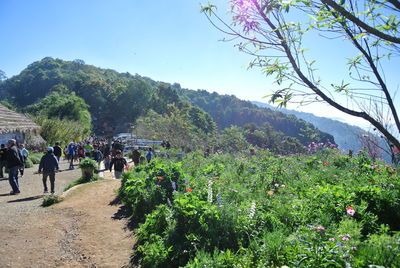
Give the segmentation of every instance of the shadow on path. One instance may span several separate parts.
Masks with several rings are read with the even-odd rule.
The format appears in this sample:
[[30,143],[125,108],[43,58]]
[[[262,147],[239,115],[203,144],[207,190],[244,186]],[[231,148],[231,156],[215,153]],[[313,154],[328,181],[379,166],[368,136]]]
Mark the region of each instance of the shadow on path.
[[9,203],[22,202],[31,201],[39,199],[43,197],[43,195],[37,195],[39,196],[35,196],[19,199],[13,200],[6,202]]

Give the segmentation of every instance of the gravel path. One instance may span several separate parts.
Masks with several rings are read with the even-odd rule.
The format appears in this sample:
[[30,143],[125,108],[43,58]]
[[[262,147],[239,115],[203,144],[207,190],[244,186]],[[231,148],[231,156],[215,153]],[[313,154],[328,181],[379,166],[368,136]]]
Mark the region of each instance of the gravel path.
[[[40,176],[32,173],[37,170],[37,165],[33,168],[26,170],[24,178],[20,180],[21,195],[9,196],[10,187],[7,180],[0,181],[0,267],[123,267],[128,264],[134,242],[131,231],[125,230],[126,220],[119,220],[115,219],[118,214],[119,206],[110,205],[120,184],[119,180],[111,179],[109,172],[105,173],[105,180],[76,187],[69,191],[62,202],[49,208],[40,207],[43,195],[43,188]],[[61,194],[65,187],[80,176],[80,170],[69,170],[56,174],[56,194]],[[65,169],[68,165],[65,161],[61,163],[61,169]]]

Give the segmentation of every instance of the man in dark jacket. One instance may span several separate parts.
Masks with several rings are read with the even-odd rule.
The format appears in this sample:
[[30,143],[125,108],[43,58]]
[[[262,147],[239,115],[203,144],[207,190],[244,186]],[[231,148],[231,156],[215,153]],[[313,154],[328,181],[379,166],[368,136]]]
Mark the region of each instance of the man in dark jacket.
[[116,154],[116,156],[111,160],[110,167],[110,173],[114,165],[114,174],[116,179],[120,179],[124,168],[128,166],[126,159],[122,157],[122,155],[121,151],[117,151]]
[[99,151],[97,146],[93,146],[93,150],[91,152],[91,158],[94,160],[98,163],[98,169],[100,168],[100,164],[103,159],[103,155],[101,151],[100,150]]
[[20,193],[18,178],[18,172],[20,167],[22,167],[23,163],[21,156],[17,147],[16,146],[16,140],[12,139],[8,141],[7,160],[7,167],[9,170],[9,182],[11,186],[12,190],[10,193],[11,195],[15,195]]
[[135,166],[138,166],[140,162],[140,158],[141,154],[138,149],[138,147],[135,147],[133,151],[132,152],[132,161],[133,161]]
[[58,142],[56,142],[54,148],[53,147],[54,151],[54,157],[55,155],[59,163],[62,153],[62,148],[60,147]]
[[56,157],[55,157],[53,153],[54,149],[51,147],[49,147],[46,154],[42,157],[39,165],[39,169],[38,171],[39,175],[43,170],[43,179],[44,193],[48,193],[47,182],[47,177],[51,178],[50,179],[51,189],[51,194],[54,194],[55,182],[55,172],[60,169],[59,168],[58,162]]
[[3,178],[4,176],[3,170],[5,166],[6,168],[7,162],[7,147],[6,149],[5,144],[1,144],[0,153],[0,178]]

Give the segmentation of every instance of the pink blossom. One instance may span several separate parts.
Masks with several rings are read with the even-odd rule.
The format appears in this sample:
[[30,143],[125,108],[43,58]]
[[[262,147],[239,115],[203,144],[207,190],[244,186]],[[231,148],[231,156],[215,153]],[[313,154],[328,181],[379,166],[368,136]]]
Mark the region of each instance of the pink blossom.
[[342,238],[343,241],[348,241],[349,239],[349,238],[345,236],[343,237]]
[[316,227],[315,228],[315,229],[320,230],[324,230],[326,229],[322,226],[318,226]]
[[279,184],[275,183],[277,184],[274,184],[275,187],[279,187]]
[[333,241],[331,242],[335,241],[335,238],[329,238],[329,241]]

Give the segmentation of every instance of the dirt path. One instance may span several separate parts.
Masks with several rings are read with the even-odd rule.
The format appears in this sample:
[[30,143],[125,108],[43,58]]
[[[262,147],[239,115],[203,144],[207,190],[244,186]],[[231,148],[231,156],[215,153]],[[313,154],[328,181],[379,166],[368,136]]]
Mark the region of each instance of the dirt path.
[[[110,204],[115,198],[115,192],[121,184],[119,180],[110,179],[110,174],[105,173],[105,180],[76,187],[66,194],[64,201],[49,208],[40,208],[42,186],[39,178],[32,174],[34,170],[28,171],[21,185],[21,194],[17,196],[8,196],[3,193],[9,191],[8,181],[0,181],[0,267],[123,267],[128,265],[134,242],[134,238],[131,231],[125,229],[126,220],[117,218],[120,206]],[[60,173],[56,180],[57,186],[56,192],[61,193],[64,187],[79,176],[79,171],[74,170]]]

